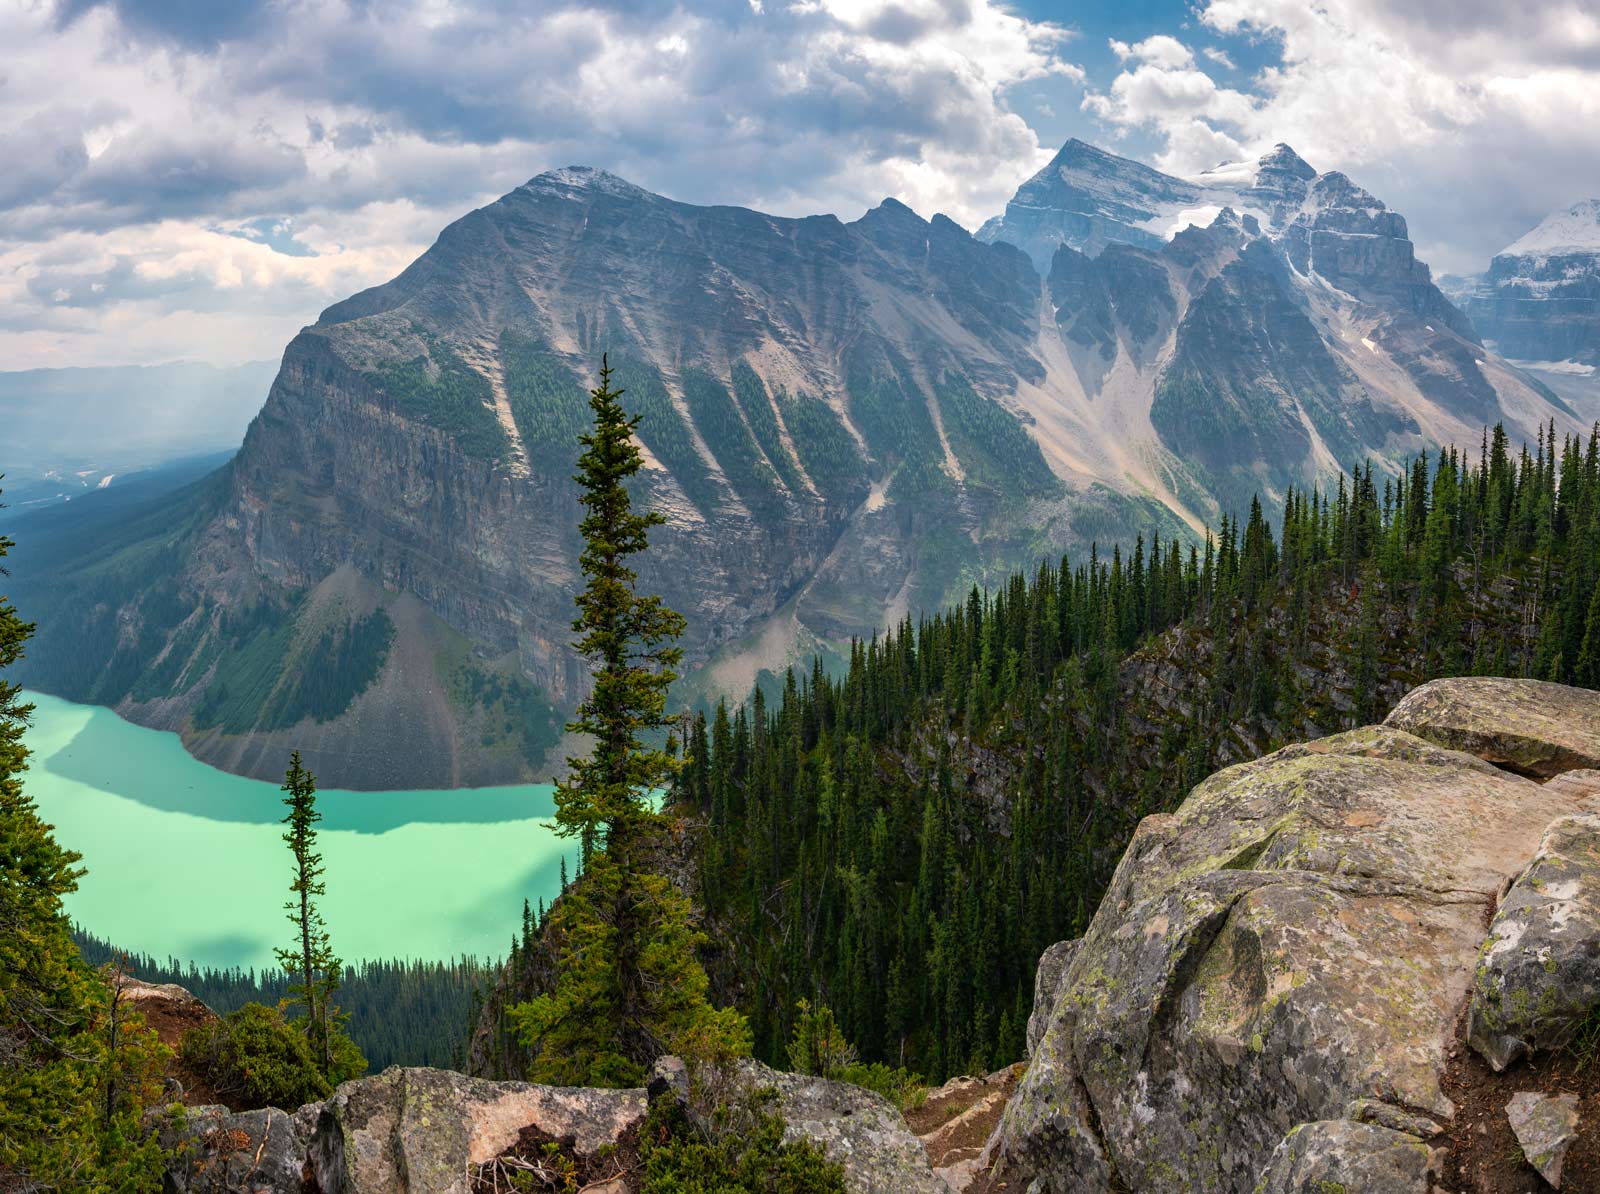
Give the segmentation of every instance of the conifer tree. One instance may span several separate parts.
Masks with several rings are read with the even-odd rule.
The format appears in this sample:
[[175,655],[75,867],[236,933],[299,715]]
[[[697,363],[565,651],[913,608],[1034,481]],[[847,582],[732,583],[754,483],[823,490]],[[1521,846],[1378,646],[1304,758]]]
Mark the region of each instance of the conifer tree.
[[342,1030],[340,1017],[334,1001],[343,977],[343,963],[332,951],[330,935],[316,901],[325,894],[323,859],[317,848],[316,824],[322,820],[316,805],[316,777],[302,766],[300,754],[294,751],[283,786],[287,831],[282,835],[295,860],[290,899],[284,906],[295,935],[291,947],[275,949],[278,962],[286,972],[300,976],[289,988],[291,999],[305,1007],[304,1030],[322,1076],[334,1084],[365,1072],[367,1062]]
[[[135,1017],[117,1009],[115,996],[79,956],[62,903],[84,872],[77,854],[60,846],[22,787],[29,752],[23,738],[33,707],[4,673],[21,658],[33,626],[0,594],[0,1187],[28,1190],[135,1191],[160,1189],[161,1153],[139,1124],[143,1105],[156,1094],[162,1049]],[[0,536],[0,559],[15,543]]]
[[536,1050],[534,1079],[567,1084],[626,1085],[639,1081],[649,1063],[664,1052],[710,1056],[748,1050],[748,1031],[737,1012],[713,1010],[707,999],[708,980],[694,953],[703,936],[690,925],[688,902],[664,879],[646,870],[643,846],[660,819],[651,802],[672,781],[680,766],[670,737],[660,746],[658,737],[674,720],[666,715],[666,694],[682,652],[675,644],[685,620],[655,595],[639,593],[633,560],[648,547],[648,531],[665,520],[657,511],[635,512],[627,485],[643,463],[633,432],[640,416],[628,416],[603,360],[599,387],[591,391],[592,431],[584,436],[575,479],[581,489],[584,589],[577,597],[577,650],[595,665],[593,688],[567,729],[589,737],[590,753],[568,759],[568,774],[556,789],[556,827],[582,843],[583,873],[551,911],[548,919],[560,942],[555,988],[510,1013],[524,1041]]

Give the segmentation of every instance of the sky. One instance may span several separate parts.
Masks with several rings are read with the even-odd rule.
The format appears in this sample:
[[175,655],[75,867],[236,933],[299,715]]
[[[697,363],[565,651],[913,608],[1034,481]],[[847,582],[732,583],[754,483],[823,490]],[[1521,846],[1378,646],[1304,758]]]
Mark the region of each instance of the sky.
[[1440,272],[1472,272],[1549,212],[1600,193],[1600,0],[1101,0],[17,0],[0,0],[0,370],[71,365],[270,359],[327,304],[395,275],[452,220],[551,167],[597,165],[677,200],[742,204],[788,216],[830,211],[851,220],[887,195],[975,228],[1073,135],[1177,173],[1289,144],[1320,170],[1342,169],[1408,219],[1420,255]]

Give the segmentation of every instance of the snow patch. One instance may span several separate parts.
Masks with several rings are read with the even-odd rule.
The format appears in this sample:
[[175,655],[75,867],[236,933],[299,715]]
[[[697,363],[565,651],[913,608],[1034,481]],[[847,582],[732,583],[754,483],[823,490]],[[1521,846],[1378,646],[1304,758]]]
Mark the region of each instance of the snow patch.
[[1522,369],[1548,373],[1587,377],[1597,374],[1596,366],[1572,360],[1550,361],[1535,361],[1513,360],[1511,363]]
[[1208,204],[1192,207],[1181,208],[1175,211],[1164,212],[1142,222],[1138,226],[1167,240],[1171,239],[1188,226],[1209,227],[1223,211],[1223,204]]
[[1590,199],[1578,203],[1566,211],[1553,213],[1533,229],[1503,250],[1501,256],[1547,255],[1571,252],[1600,252],[1600,199]]
[[1373,340],[1368,337],[1363,336],[1361,342],[1367,349],[1375,354],[1379,352],[1378,347]]

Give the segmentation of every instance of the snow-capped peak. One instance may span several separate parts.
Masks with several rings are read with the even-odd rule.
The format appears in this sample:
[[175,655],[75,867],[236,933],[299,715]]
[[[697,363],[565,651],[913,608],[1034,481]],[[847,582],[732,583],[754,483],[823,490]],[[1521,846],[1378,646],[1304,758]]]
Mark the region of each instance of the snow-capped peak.
[[1583,200],[1566,211],[1553,213],[1532,230],[1503,250],[1501,256],[1550,255],[1564,253],[1600,252],[1600,199]]
[[574,165],[546,171],[524,184],[523,189],[535,190],[557,188],[564,188],[594,191],[608,194],[631,197],[649,195],[643,189],[628,181],[597,167]]

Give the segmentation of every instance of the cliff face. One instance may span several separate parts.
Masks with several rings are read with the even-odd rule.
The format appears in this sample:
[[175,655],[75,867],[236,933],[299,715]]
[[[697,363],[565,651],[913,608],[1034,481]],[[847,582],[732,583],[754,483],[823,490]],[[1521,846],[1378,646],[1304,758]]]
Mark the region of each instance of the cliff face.
[[273,777],[293,746],[327,784],[366,788],[469,785],[547,777],[560,757],[560,726],[586,682],[569,640],[578,548],[572,467],[600,360],[613,364],[648,460],[636,492],[669,519],[655,534],[641,581],[687,615],[685,696],[747,691],[759,674],[945,602],[1040,555],[1155,530],[1171,539],[1261,495],[1270,514],[1289,485],[1310,485],[1366,453],[1385,458],[1437,442],[1476,443],[1485,420],[1528,434],[1548,417],[1576,432],[1576,420],[1480,346],[1413,256],[1403,219],[1339,174],[1319,174],[1284,146],[1246,168],[1183,181],[1075,143],[977,239],[940,215],[927,221],[891,199],[852,223],[674,203],[595,169],[554,170],[458,221],[396,279],[333,306],[289,344],[266,404],[227,473],[136,526],[62,558],[48,575],[20,578],[27,598],[48,609],[26,681],[181,733],[196,755],[234,771]]
[[1486,274],[1459,281],[1456,296],[1469,316],[1502,355],[1522,361],[1552,365],[1567,364],[1570,370],[1591,376],[1600,364],[1600,200],[1588,200],[1556,213],[1494,257]]
[[[1084,938],[1049,951],[1041,963],[1028,1069],[989,1148],[996,1178],[1033,1189],[1303,1191],[1337,1179],[1352,1189],[1411,1191],[1527,1188],[1510,1141],[1532,1112],[1504,1107],[1521,1090],[1538,1102],[1575,1078],[1559,1052],[1600,1004],[1599,872],[1589,851],[1600,817],[1600,695],[1527,680],[1439,680],[1409,694],[1383,724],[1288,748],[1218,773],[1196,788],[1175,814],[1145,818]],[[1584,1137],[1575,1112],[1568,1132],[1531,1160],[1544,1171]],[[1540,1063],[1495,1077],[1511,1061],[1544,1050]]]

